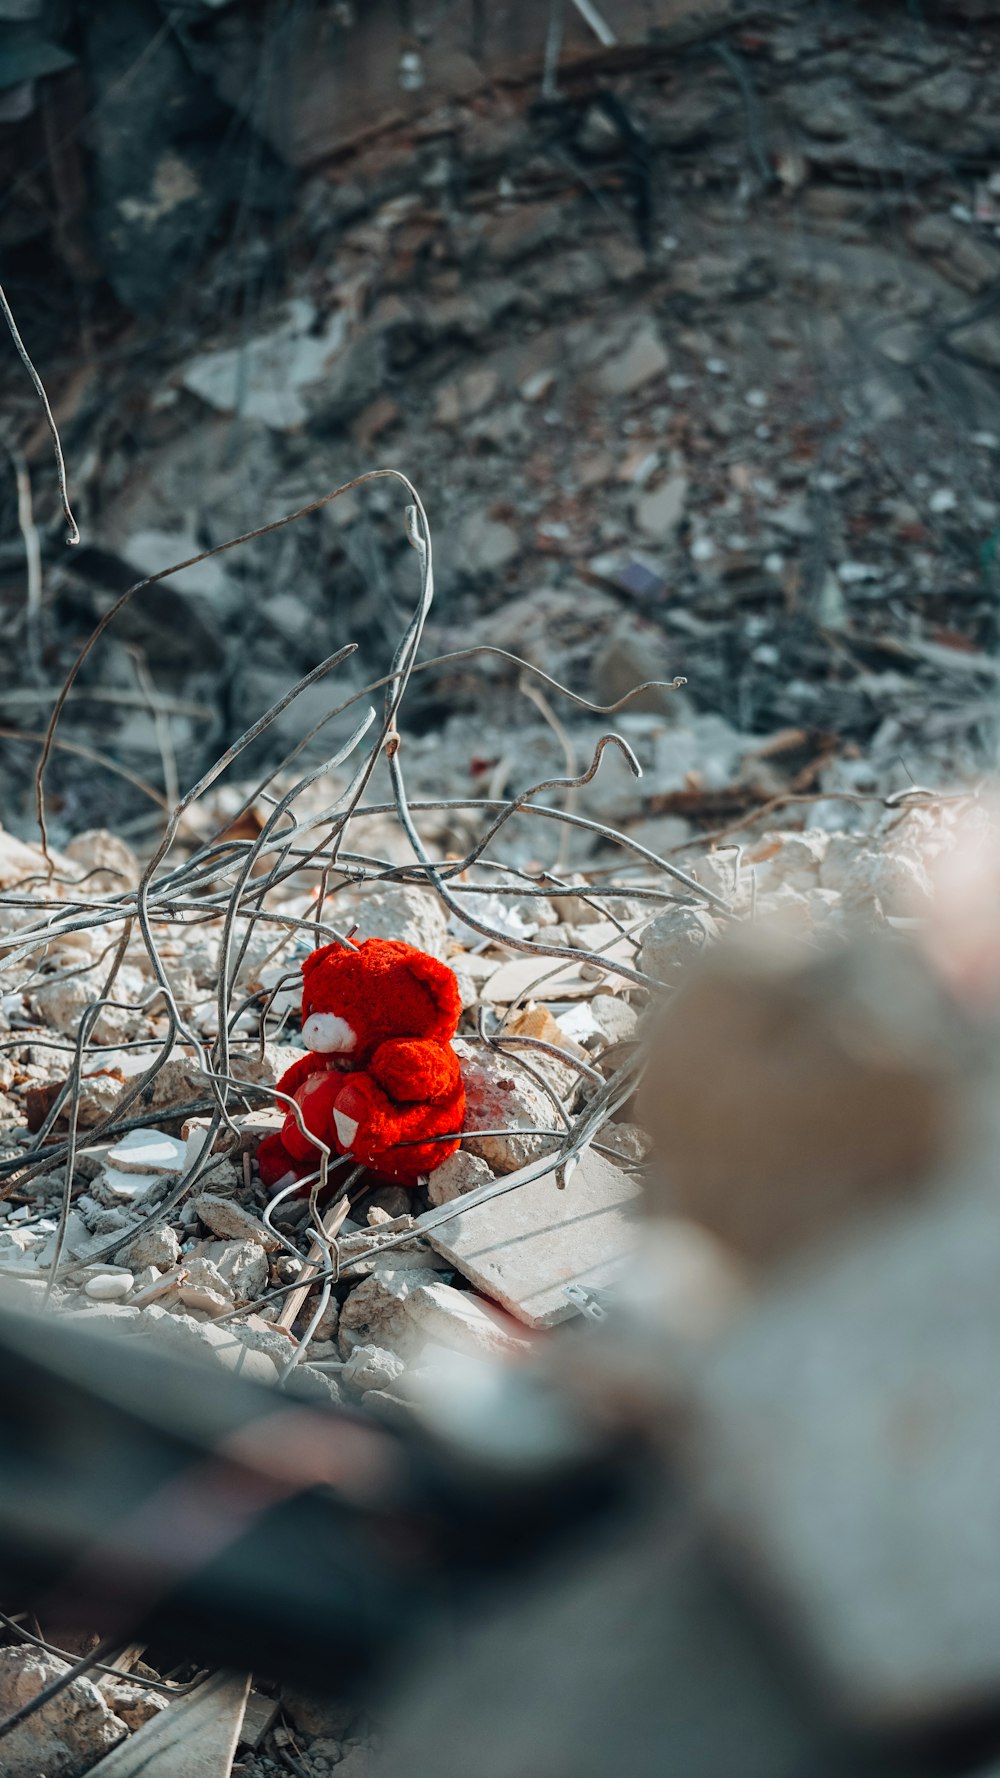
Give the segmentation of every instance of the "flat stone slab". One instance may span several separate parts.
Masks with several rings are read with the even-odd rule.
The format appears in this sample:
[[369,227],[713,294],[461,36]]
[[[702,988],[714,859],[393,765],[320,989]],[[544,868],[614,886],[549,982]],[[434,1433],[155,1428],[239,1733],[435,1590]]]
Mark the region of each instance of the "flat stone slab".
[[592,1151],[587,1150],[564,1190],[557,1188],[555,1167],[533,1180],[538,1162],[506,1177],[504,1194],[461,1209],[463,1199],[456,1200],[456,1213],[438,1226],[432,1226],[440,1211],[428,1212],[426,1233],[431,1245],[477,1288],[531,1328],[553,1326],[579,1312],[565,1294],[566,1285],[606,1288],[638,1245],[639,1233],[635,1212],[642,1188],[622,1171]]
[[195,1691],[175,1702],[118,1745],[92,1768],[91,1778],[229,1778],[241,1730],[250,1684],[250,1675],[216,1673],[204,1681]]
[[1000,1691],[1000,1599],[994,1555],[995,1528],[1000,1522],[1000,1413],[997,1406],[1000,1333],[1000,1197],[989,1161],[982,1182],[971,1181],[890,1216],[823,1261],[799,1270],[736,1322],[721,1344],[688,1378],[695,1482],[710,1518],[783,1609],[790,1632],[846,1708],[861,1719],[916,1725],[992,1703]]
[[173,1173],[182,1171],[186,1162],[186,1144],[181,1140],[154,1128],[128,1131],[118,1143],[107,1151],[108,1167],[123,1173],[145,1174],[162,1172]]
[[563,965],[554,957],[517,957],[501,965],[482,985],[482,998],[492,1004],[509,1004],[521,998],[550,1001],[591,998],[598,993],[612,993],[634,985],[615,971],[615,962],[636,967],[634,947],[626,940],[621,938],[602,951],[608,966],[599,979],[576,960],[570,959]]

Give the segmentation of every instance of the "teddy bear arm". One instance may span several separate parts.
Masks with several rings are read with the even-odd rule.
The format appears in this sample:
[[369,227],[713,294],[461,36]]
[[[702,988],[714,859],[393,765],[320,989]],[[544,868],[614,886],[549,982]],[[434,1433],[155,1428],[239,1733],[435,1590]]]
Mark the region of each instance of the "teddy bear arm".
[[289,1097],[294,1096],[298,1089],[312,1076],[326,1071],[322,1060],[312,1053],[307,1052],[292,1063],[277,1082],[277,1091]]
[[458,1058],[451,1046],[431,1039],[388,1039],[379,1046],[368,1065],[367,1072],[396,1103],[435,1102],[452,1093],[460,1077]]

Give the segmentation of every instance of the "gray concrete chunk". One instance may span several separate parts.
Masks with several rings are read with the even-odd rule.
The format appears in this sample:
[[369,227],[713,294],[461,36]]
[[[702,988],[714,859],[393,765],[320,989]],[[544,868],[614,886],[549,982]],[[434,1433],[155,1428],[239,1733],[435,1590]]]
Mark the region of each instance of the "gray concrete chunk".
[[531,1181],[532,1166],[507,1177],[505,1194],[461,1210],[438,1227],[431,1226],[432,1211],[424,1219],[430,1244],[480,1290],[530,1327],[552,1326],[577,1312],[564,1293],[570,1283],[599,1289],[610,1284],[639,1241],[633,1215],[640,1192],[639,1186],[619,1169],[592,1151],[586,1152],[564,1191],[557,1188],[554,1168]]

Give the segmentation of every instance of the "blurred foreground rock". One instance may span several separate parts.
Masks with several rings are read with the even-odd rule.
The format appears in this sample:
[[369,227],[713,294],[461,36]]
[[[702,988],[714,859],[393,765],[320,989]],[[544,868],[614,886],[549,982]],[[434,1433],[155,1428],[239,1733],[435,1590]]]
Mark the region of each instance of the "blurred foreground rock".
[[[81,1778],[102,1755],[127,1735],[127,1724],[114,1714],[113,1707],[90,1677],[77,1679],[54,1700],[3,1739],[0,1762],[5,1778]],[[0,1653],[0,1712],[4,1717],[27,1703],[35,1694],[67,1671],[70,1664],[29,1648],[1,1648]]]

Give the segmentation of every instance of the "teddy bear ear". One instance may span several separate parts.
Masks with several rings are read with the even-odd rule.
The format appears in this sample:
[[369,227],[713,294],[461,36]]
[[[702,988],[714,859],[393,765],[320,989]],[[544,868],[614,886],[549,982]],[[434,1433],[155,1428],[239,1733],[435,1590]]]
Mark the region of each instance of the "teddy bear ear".
[[306,957],[301,966],[304,977],[318,967],[336,952],[341,952],[343,947],[335,943],[331,943],[315,950]]
[[456,1025],[461,1012],[461,998],[457,980],[454,973],[448,966],[426,953],[415,951],[405,959],[405,966],[409,971],[431,995],[440,1014]]

